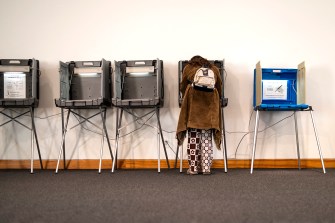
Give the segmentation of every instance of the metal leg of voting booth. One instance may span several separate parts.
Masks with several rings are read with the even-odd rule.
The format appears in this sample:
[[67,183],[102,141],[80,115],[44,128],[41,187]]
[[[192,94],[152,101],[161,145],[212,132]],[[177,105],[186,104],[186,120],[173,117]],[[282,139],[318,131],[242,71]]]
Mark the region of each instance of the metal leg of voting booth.
[[221,107],[222,124],[222,148],[223,152],[224,166],[224,170],[227,174],[228,169],[227,156],[226,138],[225,129],[224,109],[225,108]]
[[295,127],[296,139],[297,151],[298,165],[298,169],[301,170],[300,154],[299,143],[298,130],[297,119],[296,115],[296,111],[294,111],[294,119]]
[[[176,170],[177,166],[178,158],[179,149],[179,145],[177,145],[176,151],[175,162],[174,167]],[[181,157],[180,159],[182,159]]]
[[106,136],[106,142],[107,140],[109,150],[110,152],[111,157],[112,161],[114,159],[113,155],[109,138],[108,133],[106,126],[106,114],[107,110],[105,107],[103,111],[101,107],[99,108],[102,121],[103,126],[102,131],[102,138],[101,147],[100,156],[99,169],[99,173],[101,173],[102,159],[103,151],[104,139]]
[[313,126],[316,139],[318,149],[320,158],[322,165],[323,173],[327,173],[326,172],[324,164],[323,157],[320,144],[317,132],[316,126],[314,120],[313,111],[312,113],[312,108],[310,108],[310,114]]
[[38,153],[41,169],[43,169],[43,165],[40,150],[39,143],[37,135],[36,130],[34,119],[34,108],[32,107],[30,107],[30,111],[32,123],[32,129],[31,127],[32,134],[31,147],[31,173],[33,173],[33,168],[34,150],[34,139],[32,138],[35,138],[36,145]]

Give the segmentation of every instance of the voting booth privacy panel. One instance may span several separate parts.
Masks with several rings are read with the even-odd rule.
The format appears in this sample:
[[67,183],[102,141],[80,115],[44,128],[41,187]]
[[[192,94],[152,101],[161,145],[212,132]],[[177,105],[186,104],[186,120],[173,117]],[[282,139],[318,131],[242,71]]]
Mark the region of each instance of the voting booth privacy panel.
[[254,69],[254,81],[253,102],[253,106],[262,109],[288,110],[305,109],[309,107],[305,102],[305,63],[303,62],[299,64],[297,69],[289,68],[261,68],[260,61],[256,65],[256,69]]
[[162,107],[164,104],[164,76],[163,61],[158,59],[156,60],[139,60],[119,61],[115,61],[115,70],[113,78],[113,87],[112,104],[117,107],[155,107],[157,106]]
[[39,61],[35,59],[0,59],[0,106],[23,107],[30,106],[37,107],[39,99],[39,78],[40,74],[39,67]]
[[[9,120],[2,123],[0,127],[13,121],[21,126],[31,131],[31,166],[30,170],[33,174],[34,152],[34,143],[36,143],[39,159],[41,169],[43,169],[43,165],[34,120],[34,108],[38,107],[39,99],[39,80],[40,74],[39,65],[39,61],[33,58],[34,59],[0,59],[0,107],[5,109],[0,111],[0,114]],[[19,118],[23,118],[26,114],[30,114],[31,122],[31,127],[27,126]],[[6,109],[13,109],[17,109],[14,115]]]
[[55,101],[57,106],[63,107],[64,106],[77,107],[81,107],[85,108],[97,106],[102,105],[109,106],[111,99],[111,62],[103,59],[100,61],[80,61],[60,62],[59,73],[60,71],[60,98]]
[[[60,88],[60,98],[55,99],[55,105],[61,108],[62,120],[62,139],[59,152],[56,170],[56,174],[58,171],[61,157],[63,154],[63,159],[64,169],[66,169],[65,148],[65,139],[68,127],[70,113],[77,118],[78,123],[70,128],[69,129],[79,126],[85,122],[101,130],[102,134],[101,147],[100,151],[99,174],[101,170],[104,140],[107,141],[108,146],[112,160],[113,160],[113,156],[106,126],[106,115],[107,109],[111,104],[111,74],[112,70],[110,61],[103,59],[100,61],[78,61],[60,62],[59,66]],[[94,109],[98,112],[88,115],[84,115],[79,111],[83,109]],[[94,120],[90,121],[97,116],[101,117],[102,126],[94,123]],[[67,114],[66,119],[64,110],[67,110]]]

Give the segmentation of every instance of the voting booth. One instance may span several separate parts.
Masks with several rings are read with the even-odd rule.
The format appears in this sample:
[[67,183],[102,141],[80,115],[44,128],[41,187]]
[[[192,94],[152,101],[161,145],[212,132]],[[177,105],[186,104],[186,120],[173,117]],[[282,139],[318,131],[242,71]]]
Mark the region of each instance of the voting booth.
[[323,158],[313,114],[313,107],[305,103],[305,94],[306,90],[305,88],[306,72],[305,63],[303,62],[299,64],[297,68],[262,68],[260,62],[258,62],[254,71],[253,107],[256,112],[253,144],[251,166],[251,173],[253,173],[258,130],[259,121],[261,112],[282,111],[294,111],[294,118],[296,138],[296,143],[298,162],[298,167],[300,170],[300,155],[299,140],[297,120],[297,112],[302,111],[309,111],[315,134],[316,141],[322,166],[323,172],[326,173],[324,165]]
[[[10,120],[3,123],[0,126],[2,126],[12,121],[30,130],[31,132],[31,173],[33,173],[34,153],[34,141],[36,143],[41,169],[43,169],[42,161],[34,119],[34,109],[38,107],[39,99],[39,78],[40,76],[39,61],[35,59],[0,59],[0,107],[4,109],[0,113]],[[29,127],[18,120],[29,112],[31,120],[31,127]],[[17,115],[13,116],[7,112],[10,109],[17,109]]]
[[[158,130],[158,134],[163,146],[168,167],[170,167],[163,134],[160,121],[160,109],[164,104],[164,76],[163,61],[159,59],[153,60],[131,60],[115,61],[115,71],[113,77],[113,86],[112,105],[117,108],[116,123],[116,134],[115,157],[117,157],[119,147],[120,131],[126,126],[122,126],[122,120],[124,112],[134,117],[135,121],[133,123],[138,120],[143,120],[151,114],[155,113],[157,118]],[[158,138],[158,172],[160,172],[160,144]],[[142,109],[146,113],[140,116],[134,113],[135,109]],[[117,168],[117,159],[114,159],[113,163],[112,172]]]
[[[56,174],[58,171],[61,157],[63,153],[63,159],[64,169],[66,169],[65,150],[65,139],[68,128],[69,117],[71,113],[78,120],[80,120],[78,124],[70,128],[71,129],[80,125],[85,122],[87,122],[102,131],[102,141],[100,153],[99,172],[100,174],[101,170],[104,140],[106,137],[112,161],[113,160],[113,156],[107,130],[106,125],[106,115],[107,109],[111,104],[111,74],[112,70],[110,61],[102,60],[100,61],[78,61],[60,62],[59,65],[60,91],[60,98],[55,99],[55,105],[61,109],[62,119],[62,140],[59,153],[56,170]],[[79,112],[83,109],[87,109],[98,110],[93,115],[85,116]],[[101,116],[102,127],[89,120],[97,116]],[[67,117],[64,116],[65,110],[67,111]]]

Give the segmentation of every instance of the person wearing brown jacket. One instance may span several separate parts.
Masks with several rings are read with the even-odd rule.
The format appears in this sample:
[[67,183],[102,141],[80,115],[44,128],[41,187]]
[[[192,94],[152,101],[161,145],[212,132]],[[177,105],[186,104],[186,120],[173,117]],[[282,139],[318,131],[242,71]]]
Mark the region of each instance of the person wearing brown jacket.
[[[211,63],[206,59],[200,56],[193,56],[183,70],[182,80],[180,86],[180,90],[183,96],[183,100],[180,111],[176,135],[178,141],[178,145],[182,145],[187,132],[188,138],[188,144],[187,151],[189,168],[187,172],[189,174],[196,174],[200,173],[207,174],[211,173],[210,169],[212,164],[213,156],[212,134],[217,148],[220,149],[221,139],[221,132],[220,97],[222,90],[222,82],[219,70],[215,65]],[[211,91],[206,91],[193,87],[192,83],[196,72],[200,67],[207,67],[213,71],[215,75],[215,88]]]

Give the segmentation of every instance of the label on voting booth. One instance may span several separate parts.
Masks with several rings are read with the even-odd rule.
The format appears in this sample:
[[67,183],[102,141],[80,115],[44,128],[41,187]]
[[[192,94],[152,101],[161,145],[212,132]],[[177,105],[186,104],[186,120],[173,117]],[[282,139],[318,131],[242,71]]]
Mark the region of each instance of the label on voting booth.
[[25,74],[21,72],[5,72],[4,75],[4,98],[26,98],[26,74]]
[[287,100],[287,80],[264,80],[262,81],[263,87],[263,100]]

